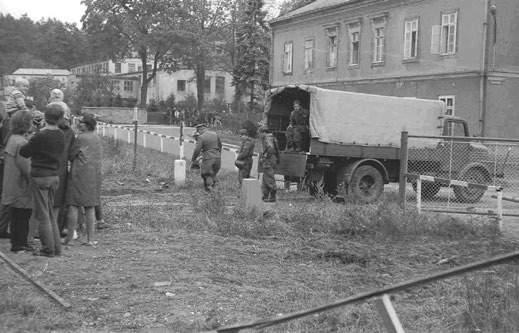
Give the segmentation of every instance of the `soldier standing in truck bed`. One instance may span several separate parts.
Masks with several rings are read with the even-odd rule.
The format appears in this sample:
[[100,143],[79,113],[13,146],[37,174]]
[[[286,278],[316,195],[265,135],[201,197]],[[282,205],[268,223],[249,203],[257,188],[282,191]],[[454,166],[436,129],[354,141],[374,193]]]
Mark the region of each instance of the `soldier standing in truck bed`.
[[305,150],[305,143],[307,139],[308,135],[309,118],[309,114],[308,110],[302,108],[300,100],[295,99],[293,103],[293,110],[290,115],[289,125],[286,130],[287,144],[286,150],[299,152]]
[[218,135],[214,132],[208,130],[206,124],[200,124],[196,126],[197,133],[200,133],[195,149],[192,156],[192,162],[196,163],[197,159],[200,154],[202,155],[201,173],[204,183],[205,190],[209,192],[213,189],[216,184],[216,176],[221,166],[221,158],[222,144]]

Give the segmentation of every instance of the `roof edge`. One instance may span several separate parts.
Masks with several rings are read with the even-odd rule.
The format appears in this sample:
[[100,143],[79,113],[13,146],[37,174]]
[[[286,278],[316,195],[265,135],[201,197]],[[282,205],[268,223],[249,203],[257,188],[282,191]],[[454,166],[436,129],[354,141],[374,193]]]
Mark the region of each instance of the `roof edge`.
[[[327,7],[319,8],[312,10],[306,11],[301,13],[295,14],[292,16],[285,17],[288,13],[280,17],[276,18],[273,19],[269,21],[269,25],[271,26],[296,18],[305,17],[305,16],[328,10],[331,10],[345,6],[351,5],[360,2],[367,1],[369,0],[350,0],[350,1],[343,3],[338,4]],[[303,8],[305,7],[300,7]]]

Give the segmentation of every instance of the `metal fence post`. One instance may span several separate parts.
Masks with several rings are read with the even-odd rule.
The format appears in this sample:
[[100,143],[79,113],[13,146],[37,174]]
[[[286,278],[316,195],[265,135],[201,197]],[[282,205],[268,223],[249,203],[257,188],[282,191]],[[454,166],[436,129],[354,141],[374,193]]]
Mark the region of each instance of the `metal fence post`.
[[137,159],[137,149],[138,131],[138,120],[134,120],[134,150],[133,167],[133,171],[137,170],[136,169]]
[[183,132],[184,126],[184,121],[181,121],[180,124],[180,129],[179,146],[179,159],[184,159],[184,136]]
[[422,201],[421,203],[422,191],[422,180],[420,175],[417,179],[416,186],[416,198],[417,210],[420,215],[421,212],[421,207]]
[[498,228],[499,232],[502,232],[503,224],[503,203],[502,205],[503,199],[503,193],[502,188],[498,187],[496,190],[497,192],[497,220]]
[[401,134],[400,157],[400,163],[399,186],[399,194],[400,204],[402,208],[405,212],[406,204],[406,192],[407,178],[408,156],[408,132],[404,130]]

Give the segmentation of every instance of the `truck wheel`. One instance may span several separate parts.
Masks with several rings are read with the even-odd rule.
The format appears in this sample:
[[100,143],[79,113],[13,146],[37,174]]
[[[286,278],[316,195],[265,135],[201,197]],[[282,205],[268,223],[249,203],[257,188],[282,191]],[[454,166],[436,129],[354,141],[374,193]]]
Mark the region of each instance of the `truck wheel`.
[[[441,186],[438,184],[433,183],[429,182],[422,182],[422,184],[421,195],[422,199],[430,199],[437,195],[440,190]],[[416,193],[417,187],[416,182],[413,182],[412,185],[413,189]]]
[[368,203],[374,202],[379,198],[382,193],[384,188],[384,184],[383,177],[379,171],[375,167],[368,165],[364,165],[357,168],[354,172],[352,176],[351,180],[349,184],[349,190],[355,199]]
[[[480,201],[485,192],[485,190],[481,188],[474,188],[466,187],[454,186],[454,192],[456,197],[458,201],[468,203],[474,203]],[[466,170],[462,170],[460,173],[460,179],[467,182],[471,183],[482,184],[487,184],[489,180],[485,174],[481,169],[472,167]]]

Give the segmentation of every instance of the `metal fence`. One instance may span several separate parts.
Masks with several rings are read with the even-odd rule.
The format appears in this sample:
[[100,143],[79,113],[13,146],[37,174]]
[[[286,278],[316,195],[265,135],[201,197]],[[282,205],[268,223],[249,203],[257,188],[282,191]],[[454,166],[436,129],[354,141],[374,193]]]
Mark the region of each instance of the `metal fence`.
[[[407,180],[405,194],[405,198],[408,205],[415,204],[422,210],[471,214],[497,215],[500,204],[497,200],[500,195],[506,198],[514,198],[519,196],[519,140],[498,139],[475,137],[441,137],[408,135],[407,140],[407,153],[402,162],[406,164]],[[502,205],[502,212],[504,216],[519,216],[519,205],[511,200],[505,200]]]

